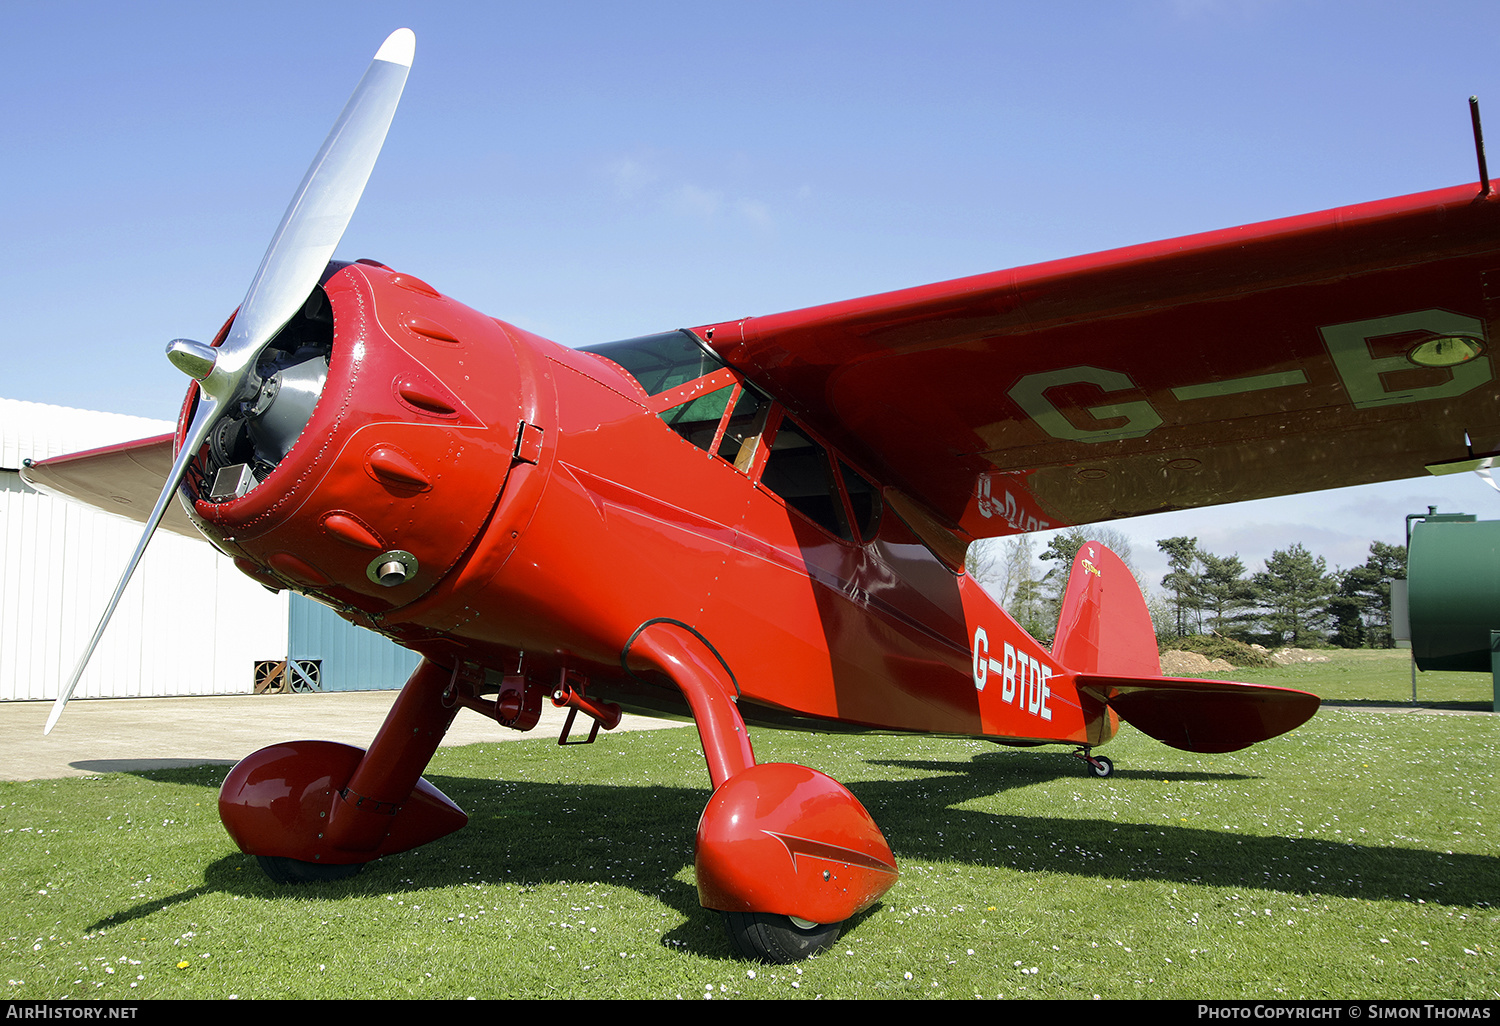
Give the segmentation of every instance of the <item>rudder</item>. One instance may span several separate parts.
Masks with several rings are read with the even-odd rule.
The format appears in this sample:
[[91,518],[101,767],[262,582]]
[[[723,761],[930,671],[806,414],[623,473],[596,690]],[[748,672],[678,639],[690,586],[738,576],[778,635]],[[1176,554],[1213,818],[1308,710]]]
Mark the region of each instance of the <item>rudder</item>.
[[1078,549],[1064,596],[1052,648],[1053,657],[1066,668],[1076,673],[1132,677],[1157,677],[1162,673],[1154,628],[1141,589],[1120,557],[1099,542],[1088,541]]

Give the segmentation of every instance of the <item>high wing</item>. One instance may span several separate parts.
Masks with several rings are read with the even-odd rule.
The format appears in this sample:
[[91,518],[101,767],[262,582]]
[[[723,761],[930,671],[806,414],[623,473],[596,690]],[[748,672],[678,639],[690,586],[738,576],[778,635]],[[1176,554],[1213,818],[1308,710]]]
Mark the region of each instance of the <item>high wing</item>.
[[947,537],[949,555],[974,538],[1420,475],[1428,465],[1500,450],[1495,371],[1490,349],[1500,280],[1500,192],[1467,185],[1019,268],[781,314],[708,325],[695,329],[720,355],[883,482],[898,511]]
[[[170,472],[173,460],[173,434],[158,436],[46,459],[22,466],[21,475],[31,485],[40,491],[69,498],[104,511],[121,515],[140,523],[145,522]],[[175,502],[169,505],[162,521],[162,528],[197,539],[203,539],[179,504]]]

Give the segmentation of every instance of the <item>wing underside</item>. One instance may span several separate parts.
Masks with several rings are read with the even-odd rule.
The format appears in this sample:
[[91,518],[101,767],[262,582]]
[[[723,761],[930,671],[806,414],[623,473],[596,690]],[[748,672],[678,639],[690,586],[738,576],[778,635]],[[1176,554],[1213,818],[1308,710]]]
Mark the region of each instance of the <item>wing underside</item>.
[[[21,469],[22,478],[40,491],[68,498],[143,523],[148,516],[169,475],[173,458],[173,435],[167,434],[29,463]],[[177,502],[168,505],[162,524],[165,529],[197,539],[203,538]]]
[[1420,475],[1426,465],[1500,450],[1493,353],[1500,252],[1500,190],[1481,197],[1475,185],[1442,190],[1060,261],[783,314],[697,328],[720,354],[905,499],[917,501],[958,540]]

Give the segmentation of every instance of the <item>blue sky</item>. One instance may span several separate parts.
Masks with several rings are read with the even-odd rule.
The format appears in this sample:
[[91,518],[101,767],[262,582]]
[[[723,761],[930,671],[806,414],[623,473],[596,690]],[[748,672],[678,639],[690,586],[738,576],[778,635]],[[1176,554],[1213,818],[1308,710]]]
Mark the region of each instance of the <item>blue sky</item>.
[[[296,183],[370,57],[388,31],[405,24],[417,32],[416,60],[401,111],[339,255],[372,257],[419,275],[465,303],[569,345],[756,313],[767,313],[1042,260],[1474,180],[1466,98],[1479,93],[1500,141],[1500,6],[1492,3],[1295,3],[1288,0],[1152,0],[1085,3],[364,3],[352,4],[0,3],[9,44],[0,74],[5,159],[0,162],[0,339],[7,397],[164,418],[173,417],[185,385],[161,354],[171,337],[209,338],[240,299]],[[1166,572],[1154,541],[1183,533],[1252,564],[1296,540],[1343,567],[1362,561],[1371,538],[1401,541],[1404,515],[1432,505],[1494,517],[1497,495],[1470,474],[1121,522],[1148,581]]]

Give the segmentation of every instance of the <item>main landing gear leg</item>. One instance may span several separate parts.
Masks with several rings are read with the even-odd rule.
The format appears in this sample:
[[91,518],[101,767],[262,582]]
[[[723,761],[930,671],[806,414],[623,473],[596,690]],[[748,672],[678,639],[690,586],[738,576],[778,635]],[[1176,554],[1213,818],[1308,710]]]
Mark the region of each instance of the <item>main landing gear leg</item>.
[[223,824],[242,851],[255,855],[267,874],[280,883],[337,879],[352,875],[374,858],[419,846],[462,827],[468,820],[462,811],[421,776],[458,709],[443,706],[442,694],[452,674],[425,659],[406,683],[368,751],[334,742],[302,741],[271,746],[249,755],[232,769],[221,788],[219,803]]
[[824,950],[836,942],[843,921],[873,904],[898,878],[894,857],[875,823],[853,795],[837,782],[810,768],[789,764],[757,764],[735,700],[736,684],[724,663],[696,632],[676,622],[656,621],[638,631],[627,653],[627,666],[657,670],[669,676],[685,695],[696,721],[714,791],[697,829],[695,867],[701,905],[722,912],[731,945],[742,957],[776,963],[795,962]]
[[1085,763],[1091,775],[1100,778],[1108,778],[1114,774],[1114,766],[1111,759],[1101,756],[1092,756],[1090,747],[1084,746],[1071,754]]

